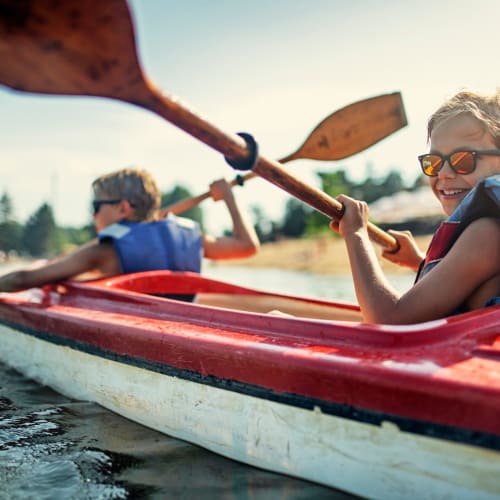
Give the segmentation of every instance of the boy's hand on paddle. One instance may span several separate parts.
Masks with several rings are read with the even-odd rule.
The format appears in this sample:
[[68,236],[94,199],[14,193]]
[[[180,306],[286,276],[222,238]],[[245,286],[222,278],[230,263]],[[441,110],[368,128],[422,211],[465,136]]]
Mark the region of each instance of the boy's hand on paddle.
[[345,238],[347,234],[352,234],[364,229],[367,230],[368,218],[369,210],[366,202],[357,200],[345,195],[341,195],[336,198],[344,207],[344,212],[340,221],[330,223],[331,228],[339,232],[340,235]]
[[407,267],[417,272],[421,262],[425,256],[422,251],[418,248],[417,244],[410,231],[399,231],[389,230],[388,233],[395,237],[399,245],[399,249],[395,252],[391,252],[387,250],[382,251],[382,256],[387,260],[403,267]]
[[231,184],[225,179],[220,179],[215,181],[210,184],[210,194],[214,201],[218,201],[221,200],[226,199],[230,196],[232,196],[232,191]]

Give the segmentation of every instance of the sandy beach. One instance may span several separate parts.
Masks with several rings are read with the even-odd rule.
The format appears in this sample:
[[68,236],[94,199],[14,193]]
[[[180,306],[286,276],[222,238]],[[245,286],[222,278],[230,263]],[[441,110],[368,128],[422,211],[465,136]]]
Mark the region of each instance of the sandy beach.
[[[344,243],[340,237],[323,235],[319,237],[307,239],[293,239],[264,244],[256,256],[242,260],[219,261],[217,265],[274,268],[298,271],[305,271],[323,274],[350,274],[350,268]],[[383,269],[389,274],[406,273],[412,273],[412,271],[394,264],[380,257],[380,250],[377,246],[377,253]],[[422,250],[426,249],[431,239],[431,235],[417,237],[417,242]]]

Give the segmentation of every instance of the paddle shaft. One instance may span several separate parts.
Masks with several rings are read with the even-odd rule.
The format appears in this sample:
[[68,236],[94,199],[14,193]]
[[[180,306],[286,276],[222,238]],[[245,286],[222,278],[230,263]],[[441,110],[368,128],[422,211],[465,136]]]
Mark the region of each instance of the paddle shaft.
[[[160,92],[145,78],[143,82],[135,82],[133,95],[135,99],[127,101],[150,110],[197,139],[234,161],[243,161],[248,158],[249,154],[245,141],[236,134],[229,134],[221,130],[183,105],[180,101]],[[258,161],[253,168],[253,172],[334,220],[338,220],[343,216],[343,205],[322,191],[297,179],[282,168],[279,162],[271,160],[259,155]],[[398,244],[395,238],[371,223],[367,226],[371,241],[392,252],[398,249]]]
[[[407,124],[404,108],[400,93],[391,93],[368,98],[350,104],[332,113],[326,117],[316,126],[297,150],[277,161],[282,164],[297,159],[303,159],[329,161],[344,159],[362,151],[403,127]],[[206,192],[200,195],[180,200],[164,208],[159,214],[160,219],[169,213],[178,214],[193,208],[206,199],[211,198],[211,191]],[[244,175],[238,175],[230,184],[231,186],[242,185],[247,181],[258,176],[253,171]]]
[[[211,192],[209,191],[197,196],[187,198],[174,203],[162,209],[159,213],[159,218],[164,218],[168,213],[179,214],[196,207],[199,203],[211,197]],[[230,186],[233,187],[237,185],[243,185],[243,183],[258,176],[255,172],[250,172],[242,176],[238,176],[230,182]],[[281,159],[280,162],[284,162]]]

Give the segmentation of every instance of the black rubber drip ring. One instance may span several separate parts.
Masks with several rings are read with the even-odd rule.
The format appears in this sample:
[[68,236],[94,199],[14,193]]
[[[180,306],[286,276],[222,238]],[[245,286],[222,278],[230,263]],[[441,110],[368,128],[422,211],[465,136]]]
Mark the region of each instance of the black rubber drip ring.
[[226,161],[233,169],[238,170],[252,170],[257,163],[258,159],[258,145],[252,135],[244,132],[236,133],[245,140],[249,154],[248,157],[242,160],[236,160],[230,159],[225,156]]

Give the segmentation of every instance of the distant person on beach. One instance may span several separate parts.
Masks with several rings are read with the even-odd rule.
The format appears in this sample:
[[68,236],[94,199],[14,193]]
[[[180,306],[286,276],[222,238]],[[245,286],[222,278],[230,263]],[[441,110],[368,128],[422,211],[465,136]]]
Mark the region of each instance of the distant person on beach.
[[200,272],[203,257],[211,259],[231,259],[248,257],[256,253],[259,247],[259,240],[252,225],[244,218],[235,199],[229,183],[223,179],[213,182],[210,189],[214,201],[224,199],[234,225],[232,236],[216,237],[202,233],[198,224],[191,220],[170,215],[163,219],[155,220],[160,204],[160,193],[156,183],[146,170],[127,168],[101,176],[92,183],[94,196],[93,207],[93,216],[98,238],[80,247],[70,254],[58,257],[37,268],[15,271],[0,277],[0,292],[12,292],[76,277],[82,273],[97,272],[96,277],[114,276],[119,274],[151,270],[172,270]]
[[345,207],[344,215],[338,223],[332,222],[330,226],[344,237],[348,253],[356,292],[364,320],[371,323],[406,324],[431,320],[480,308],[500,302],[500,90],[490,97],[463,90],[443,104],[430,118],[428,124],[428,137],[431,151],[418,157],[423,173],[429,177],[430,185],[448,217],[437,230],[426,254],[421,253],[409,232],[392,232],[401,247],[396,253],[383,252],[387,259],[418,271],[416,282],[410,290],[402,295],[393,289],[381,269],[367,232],[368,210],[367,204],[342,195],[337,198]]

